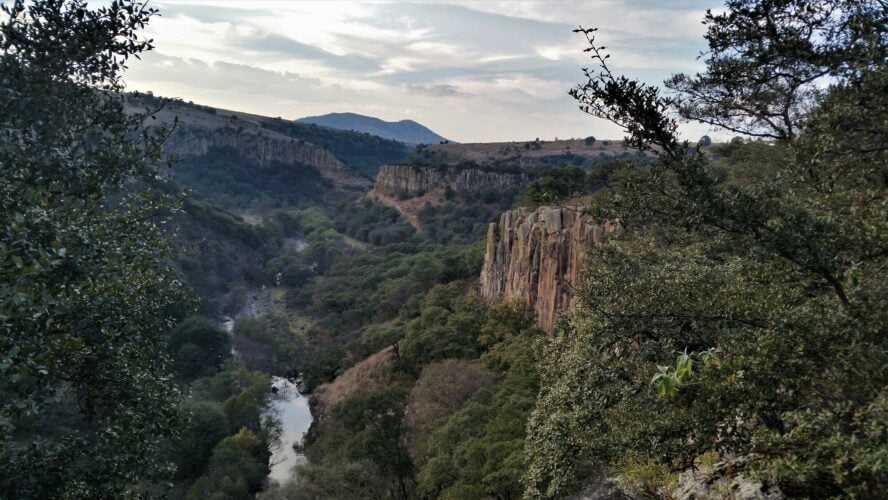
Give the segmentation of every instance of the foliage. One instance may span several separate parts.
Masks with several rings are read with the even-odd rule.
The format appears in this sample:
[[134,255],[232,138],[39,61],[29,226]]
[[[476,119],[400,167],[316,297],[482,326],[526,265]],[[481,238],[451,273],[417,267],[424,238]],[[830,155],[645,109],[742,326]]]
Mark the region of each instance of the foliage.
[[424,236],[431,240],[442,244],[457,245],[473,244],[483,239],[489,225],[501,211],[510,209],[517,190],[512,189],[499,191],[489,189],[476,192],[464,192],[457,195],[448,203],[439,206],[427,205],[419,211],[418,216]]
[[819,100],[823,81],[827,79],[858,81],[865,70],[884,63],[887,57],[884,3],[868,0],[839,0],[830,2],[729,0],[723,13],[707,12],[704,22],[707,26],[706,39],[710,48],[705,57],[707,72],[692,76],[680,73],[666,82],[667,87],[677,92],[677,109],[683,115],[691,119],[743,134],[776,139],[791,139],[803,128],[806,117]]
[[204,318],[192,317],[178,324],[167,336],[167,350],[170,354],[175,371],[186,380],[211,375],[220,370],[224,361],[231,357],[231,342],[227,333],[214,323]]
[[479,390],[492,384],[492,376],[480,363],[461,360],[448,359],[443,361],[430,364],[425,367],[410,392],[408,404],[405,411],[407,429],[406,440],[410,454],[414,462],[420,466],[428,459],[428,442],[434,429],[442,425],[449,416],[461,408],[469,398]]
[[229,426],[227,418],[218,403],[201,401],[186,405],[187,419],[181,430],[181,439],[174,441],[170,444],[170,456],[176,466],[176,477],[181,479],[198,476],[209,459],[214,446],[220,441],[229,435]]
[[600,190],[609,184],[612,173],[622,165],[618,162],[613,162],[600,164],[591,170],[586,170],[575,167],[557,169],[545,168],[537,172],[537,178],[523,189],[519,196],[520,204],[526,206],[536,206],[554,203]]
[[269,444],[275,440],[279,430],[279,423],[266,416],[271,392],[271,380],[266,374],[235,367],[229,363],[224,370],[210,377],[195,380],[191,385],[191,397],[186,408],[188,417],[182,429],[181,439],[168,442],[167,453],[177,466],[177,488],[167,494],[177,498],[184,494],[186,498],[249,498],[261,488],[268,473]]
[[[805,9],[806,2],[729,2],[730,13],[707,20],[720,41],[711,50],[737,56],[737,64],[725,66],[710,58],[708,73],[698,78],[709,91],[721,93],[725,68],[733,70],[744,98],[760,99],[749,83],[775,54],[768,51],[790,39],[770,39],[806,23],[804,30],[834,29],[839,38],[826,37],[826,42],[847,44],[829,49],[851,52],[846,63],[823,62],[812,45],[788,53],[787,80],[805,81],[810,67],[825,67],[835,81],[799,115],[771,130],[782,139],[766,145],[733,143],[725,163],[719,165],[674,135],[675,124],[667,113],[673,103],[654,88],[611,75],[591,35],[592,52],[603,70],[573,92],[589,112],[625,125],[632,143],[658,152],[658,163],[624,178],[595,212],[605,218],[619,218],[628,230],[625,237],[593,253],[578,293],[579,307],[566,332],[547,342],[541,368],[542,390],[529,425],[527,495],[553,497],[576,491],[601,468],[626,472],[622,457],[637,457],[646,470],[679,471],[692,467],[695,457],[710,451],[751,460],[741,472],[779,487],[786,495],[799,497],[876,496],[887,487],[884,461],[886,427],[884,417],[886,340],[884,303],[888,297],[885,247],[888,219],[885,197],[888,174],[883,118],[888,110],[888,74],[884,62],[884,25],[863,40],[843,38],[848,18],[839,9],[834,17],[783,15],[773,18],[774,30],[746,23],[748,12],[772,8]],[[866,2],[853,3],[854,19],[884,19],[884,11]],[[772,102],[764,99],[744,121],[768,120]],[[721,109],[705,111],[713,121],[720,120]],[[676,351],[682,353],[671,368]]]
[[190,286],[202,296],[201,313],[208,316],[223,314],[234,315],[239,313],[245,302],[247,286],[255,287],[270,281],[263,268],[263,261],[276,245],[279,235],[263,226],[252,226],[245,223],[241,218],[229,213],[214,203],[189,197],[184,200],[183,212],[174,218],[178,230],[175,241],[176,249],[175,265]]
[[236,149],[229,147],[212,147],[203,155],[186,157],[176,163],[176,179],[193,190],[196,196],[209,199],[227,208],[252,208],[266,212],[273,208],[290,207],[308,201],[320,201],[332,191],[332,183],[321,175],[315,167],[304,165],[290,165],[274,162],[264,165],[239,155]]
[[245,367],[271,374],[286,375],[292,372],[301,362],[304,349],[302,340],[291,332],[287,317],[276,313],[269,313],[256,317],[243,316],[234,323],[234,344],[238,352],[239,357]]
[[405,324],[403,338],[399,345],[400,359],[400,366],[415,376],[419,376],[421,366],[440,360],[458,358],[471,359],[479,356],[481,347],[478,340],[482,323],[484,308],[474,297],[466,297],[458,283],[434,287],[428,292],[423,301],[418,315]]
[[402,442],[404,409],[406,393],[398,387],[356,394],[336,407],[331,417],[321,423],[320,440],[308,449],[308,455],[312,463],[322,464],[335,463],[343,464],[369,462],[378,470],[386,485],[385,498],[408,499],[412,486],[413,465],[409,455]]
[[521,311],[506,305],[499,305],[487,312],[481,338],[489,349],[481,359],[500,378],[494,386],[477,390],[460,409],[447,418],[445,422],[430,433],[428,451],[417,475],[420,490],[425,496],[446,498],[491,497],[508,499],[520,497],[522,492],[521,477],[525,469],[524,443],[527,419],[534,404],[539,385],[535,366],[533,340],[541,334],[532,324],[531,319]]
[[[169,245],[160,228],[174,208],[171,197],[144,189],[156,172],[161,135],[142,132],[139,116],[125,116],[119,90],[127,59],[152,48],[150,43],[137,35],[155,11],[142,3],[118,0],[92,10],[79,0],[62,1],[4,2],[0,23],[0,227],[0,372],[0,491],[11,497],[106,497],[119,495],[136,480],[159,472],[158,438],[176,432],[178,399],[163,354],[163,334],[173,326],[172,306],[188,300],[168,265]],[[53,423],[57,414],[68,416]]]
[[252,499],[254,493],[260,490],[268,473],[268,468],[263,459],[267,460],[260,445],[260,441],[251,431],[241,430],[236,435],[223,439],[214,447],[209,461],[207,473],[196,480],[186,494],[185,499],[189,500],[208,499]]
[[263,500],[312,500],[320,498],[334,500],[352,500],[356,498],[368,498],[383,499],[389,494],[385,478],[374,463],[368,460],[319,466],[310,464],[299,465],[296,469],[296,480],[283,485],[274,485],[256,498]]
[[476,277],[481,266],[477,249],[435,246],[413,254],[399,252],[343,254],[328,271],[302,290],[308,303],[303,308],[315,321],[306,338],[306,364],[302,368],[306,384],[310,388],[329,380],[359,359],[353,355],[365,356],[373,353],[360,341],[361,327],[370,323],[387,321],[398,315],[399,310],[413,298],[438,284]]
[[413,227],[401,219],[397,211],[392,208],[373,202],[367,198],[356,202],[345,202],[336,207],[334,217],[336,230],[361,241],[375,245],[382,246],[414,240],[415,231]]
[[[533,343],[541,334],[525,311],[506,305],[485,308],[459,283],[435,286],[423,296],[403,306],[396,319],[366,330],[364,342],[394,345],[403,366],[420,375],[408,394],[405,378],[393,378],[389,386],[357,392],[321,420],[307,450],[311,465],[299,469],[300,478],[295,485],[271,491],[272,499],[286,492],[297,498],[312,497],[305,492],[332,498],[344,498],[356,490],[382,498],[427,497],[461,498],[472,497],[516,498],[521,492],[520,478],[524,465],[524,441],[526,422],[538,390]],[[469,359],[447,359],[450,355]],[[354,476],[342,477],[349,470]]]

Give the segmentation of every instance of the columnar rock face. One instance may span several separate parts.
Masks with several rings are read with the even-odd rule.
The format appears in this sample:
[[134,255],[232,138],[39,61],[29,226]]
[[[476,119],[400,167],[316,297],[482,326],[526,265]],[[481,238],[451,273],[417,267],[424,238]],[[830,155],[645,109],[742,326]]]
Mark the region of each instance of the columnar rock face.
[[528,181],[528,177],[524,174],[501,172],[477,169],[449,167],[419,167],[403,165],[385,165],[380,168],[374,187],[375,192],[388,196],[406,195],[412,197],[438,188],[443,189],[448,187],[457,192],[477,191],[483,189],[492,189],[503,190],[512,189],[520,186]]
[[551,334],[557,312],[573,307],[574,300],[573,287],[577,285],[584,258],[589,250],[602,242],[604,236],[617,230],[619,226],[614,221],[596,225],[589,216],[584,215],[575,207],[541,207],[533,211],[523,208],[502,213],[499,223],[491,223],[488,229],[485,256],[481,277],[481,295],[491,301],[518,301],[524,303],[535,312],[538,325]]
[[212,147],[230,147],[236,150],[240,156],[255,161],[265,167],[274,161],[286,165],[308,165],[316,168],[322,176],[332,181],[337,187],[347,189],[365,189],[370,186],[370,181],[358,175],[342,163],[328,150],[319,146],[279,134],[267,133],[258,133],[252,130],[238,131],[232,128],[203,129],[195,127],[179,127],[164,144],[164,152],[181,158],[206,154]]

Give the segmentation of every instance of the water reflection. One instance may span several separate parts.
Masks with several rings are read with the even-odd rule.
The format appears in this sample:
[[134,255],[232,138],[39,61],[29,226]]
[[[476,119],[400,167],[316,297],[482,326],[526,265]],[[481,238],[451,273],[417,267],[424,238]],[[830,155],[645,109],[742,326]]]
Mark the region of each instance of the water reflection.
[[273,377],[272,381],[273,387],[277,390],[277,394],[270,404],[270,410],[281,423],[282,432],[278,446],[272,448],[270,479],[283,483],[287,482],[292,476],[292,467],[296,464],[304,462],[305,458],[301,451],[294,450],[294,443],[301,450],[304,433],[308,431],[312,418],[309,408],[308,397],[300,394],[297,388],[297,384],[282,377]]

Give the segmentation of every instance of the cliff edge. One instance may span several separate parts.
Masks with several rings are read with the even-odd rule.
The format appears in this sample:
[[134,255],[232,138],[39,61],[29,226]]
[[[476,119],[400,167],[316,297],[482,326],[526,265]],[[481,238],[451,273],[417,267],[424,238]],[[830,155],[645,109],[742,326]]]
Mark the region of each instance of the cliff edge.
[[556,313],[573,307],[574,299],[573,287],[577,285],[584,258],[590,249],[602,242],[605,236],[619,230],[618,222],[596,223],[576,207],[558,207],[541,207],[535,210],[523,208],[502,213],[499,223],[491,223],[487,233],[485,258],[480,279],[481,295],[489,301],[520,301],[534,311],[539,327],[552,334]]
[[474,168],[465,168],[444,166],[436,167],[421,167],[409,165],[383,165],[378,172],[373,188],[368,195],[369,198],[396,209],[415,229],[420,229],[418,212],[427,205],[437,206],[446,203],[448,190],[453,194],[477,192],[484,190],[507,191],[518,189],[530,181],[529,174]]

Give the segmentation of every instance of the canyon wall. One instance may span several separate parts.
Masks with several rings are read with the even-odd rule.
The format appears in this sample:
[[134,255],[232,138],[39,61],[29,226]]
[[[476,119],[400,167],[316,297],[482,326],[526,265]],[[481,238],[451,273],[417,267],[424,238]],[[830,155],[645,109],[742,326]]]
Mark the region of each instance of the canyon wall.
[[534,311],[539,327],[552,334],[556,313],[571,308],[574,302],[573,287],[577,285],[584,258],[589,250],[603,241],[604,236],[617,231],[620,225],[614,221],[598,225],[588,216],[581,213],[577,207],[541,207],[535,210],[522,208],[502,213],[499,223],[491,223],[488,229],[485,258],[480,279],[481,295],[489,301],[519,301]]
[[516,188],[528,182],[529,178],[526,174],[477,169],[450,167],[419,167],[403,165],[385,165],[380,168],[373,188],[376,193],[391,197],[403,196],[414,197],[436,189],[444,189],[448,187],[455,192],[477,191],[483,189],[507,190]]
[[331,181],[338,188],[348,190],[364,190],[370,186],[370,181],[360,176],[336,158],[329,150],[313,144],[269,131],[257,131],[251,127],[244,128],[240,130],[229,127],[206,128],[190,126],[179,126],[164,144],[164,152],[179,158],[206,154],[212,147],[229,147],[235,149],[239,155],[265,166],[275,162],[290,166],[308,165],[316,168],[320,174]]

